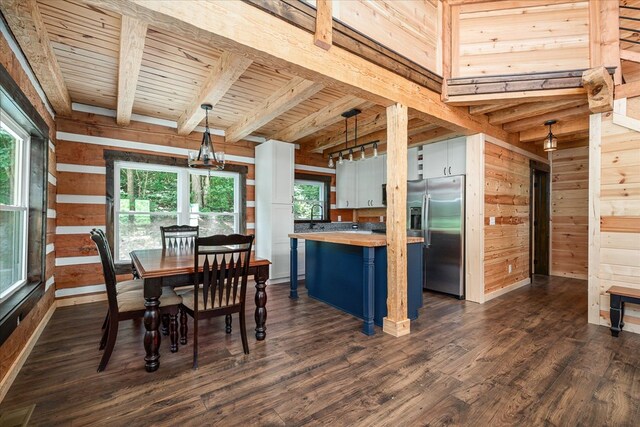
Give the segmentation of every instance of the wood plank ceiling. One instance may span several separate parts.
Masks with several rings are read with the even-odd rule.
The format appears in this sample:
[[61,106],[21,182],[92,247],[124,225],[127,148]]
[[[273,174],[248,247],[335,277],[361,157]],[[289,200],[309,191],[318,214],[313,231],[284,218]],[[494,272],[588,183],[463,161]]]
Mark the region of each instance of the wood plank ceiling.
[[[205,116],[199,106],[203,101],[215,104],[210,120],[211,127],[227,130],[229,143],[250,135],[296,142],[305,150],[323,154],[345,146],[344,122],[339,113],[355,107],[364,110],[359,117],[359,143],[379,139],[384,143],[386,123],[385,111],[383,107],[313,82],[306,81],[285,71],[229,54],[207,44],[160,31],[151,24],[146,27],[146,35],[135,40],[134,33],[144,34],[145,25],[138,22],[123,22],[121,15],[88,5],[79,0],[30,0],[39,12],[69,95],[72,102],[118,110],[118,123],[126,124],[132,113],[177,121],[180,133],[189,133]],[[519,103],[511,101],[498,104],[469,106],[470,112],[475,115],[488,115],[490,123],[500,126],[511,133],[519,133],[521,142],[540,145],[547,131],[542,122],[555,117],[559,123],[554,128],[562,144],[581,145],[588,134],[586,98],[579,100]],[[409,145],[418,145],[456,134],[452,131],[410,116]],[[136,90],[131,100],[118,93],[118,82],[125,79]],[[6,0],[6,4],[15,3],[12,10],[2,10],[6,14],[25,6],[14,0]],[[121,35],[124,27],[128,41],[121,47]],[[121,50],[127,53],[125,59],[121,60]],[[352,122],[348,139],[352,141]]]

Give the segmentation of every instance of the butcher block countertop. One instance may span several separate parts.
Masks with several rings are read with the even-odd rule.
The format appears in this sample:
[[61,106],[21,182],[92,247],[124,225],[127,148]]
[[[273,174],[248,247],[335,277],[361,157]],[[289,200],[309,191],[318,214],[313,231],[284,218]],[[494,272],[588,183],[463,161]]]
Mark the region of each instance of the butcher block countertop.
[[[386,246],[387,242],[386,235],[382,234],[365,232],[333,232],[299,233],[288,234],[289,238],[294,238],[340,244],[365,247],[373,247]],[[407,236],[407,244],[423,242],[423,238],[419,237]]]

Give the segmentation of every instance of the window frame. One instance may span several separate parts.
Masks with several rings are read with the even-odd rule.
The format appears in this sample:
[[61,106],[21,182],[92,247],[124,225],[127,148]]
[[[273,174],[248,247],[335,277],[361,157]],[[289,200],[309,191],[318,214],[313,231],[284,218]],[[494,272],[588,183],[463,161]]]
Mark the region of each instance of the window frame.
[[[179,158],[167,156],[145,154],[114,150],[104,150],[104,155],[106,166],[106,229],[107,238],[112,249],[115,263],[123,264],[130,262],[119,258],[119,239],[116,239],[116,222],[118,218],[120,200],[119,196],[120,178],[120,168],[124,165],[139,169],[170,172],[174,171],[178,172],[178,192],[183,194],[178,194],[178,223],[189,224],[190,213],[190,192],[180,190],[180,179],[186,180],[188,186],[190,174],[229,176],[236,177],[234,189],[234,207],[238,216],[237,223],[237,233],[246,234],[246,178],[249,167],[227,163],[223,171],[212,171],[188,168],[187,158]],[[222,213],[210,213],[216,215]]]
[[0,127],[10,134],[17,140],[19,140],[18,155],[18,170],[16,175],[18,179],[17,185],[18,189],[16,196],[12,204],[8,205],[0,204],[0,210],[5,211],[22,212],[22,254],[21,279],[15,282],[6,290],[0,293],[0,303],[4,302],[30,281],[28,276],[29,234],[29,216],[30,200],[29,195],[31,182],[30,181],[30,170],[31,136],[26,130],[10,117],[6,111],[0,108]]
[[[324,219],[320,220],[313,220],[314,223],[331,223],[331,201],[330,197],[331,185],[331,176],[325,175],[320,175],[301,173],[296,172],[294,176],[294,189],[297,181],[322,183],[324,187],[323,197],[326,202],[324,205],[323,216]],[[302,224],[307,223],[312,223],[311,219],[299,219],[301,220],[294,219],[294,223],[298,223]],[[294,197],[293,203],[295,206],[296,201]]]

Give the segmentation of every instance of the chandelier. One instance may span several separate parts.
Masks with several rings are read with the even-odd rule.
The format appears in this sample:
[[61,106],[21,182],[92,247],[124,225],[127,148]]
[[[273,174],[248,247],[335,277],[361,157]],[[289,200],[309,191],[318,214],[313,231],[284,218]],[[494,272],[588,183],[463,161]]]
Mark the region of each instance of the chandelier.
[[213,145],[208,123],[208,112],[214,107],[210,104],[206,103],[201,105],[201,108],[205,110],[205,130],[203,134],[202,141],[198,152],[190,151],[188,163],[189,167],[220,170],[224,169],[225,163],[225,155],[224,151],[215,151]]

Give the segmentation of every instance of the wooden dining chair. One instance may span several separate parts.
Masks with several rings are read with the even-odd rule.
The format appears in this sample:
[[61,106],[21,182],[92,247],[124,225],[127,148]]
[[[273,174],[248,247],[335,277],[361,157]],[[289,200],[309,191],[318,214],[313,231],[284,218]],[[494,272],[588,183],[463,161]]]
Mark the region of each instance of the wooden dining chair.
[[193,250],[195,244],[195,240],[198,236],[199,230],[199,226],[173,225],[172,226],[160,227],[161,232],[162,246],[162,250]]
[[[104,352],[98,368],[98,373],[105,369],[113,350],[117,336],[119,321],[143,317],[145,312],[143,289],[123,291],[118,291],[114,263],[103,232],[93,230],[89,233],[98,250],[102,264],[108,302],[108,322],[101,339],[100,348]],[[160,312],[169,314],[170,321],[171,352],[177,351],[177,320],[178,308],[182,300],[170,287],[164,287],[160,299]]]
[[[235,235],[218,235],[196,239],[194,258],[194,271],[198,272],[202,267],[202,274],[193,274],[193,290],[182,295],[183,302],[180,306],[181,342],[186,342],[187,324],[187,313],[194,319],[193,350],[194,348],[193,365],[194,370],[198,365],[198,320],[219,316],[226,316],[229,320],[232,313],[239,313],[241,337],[244,353],[249,355],[249,350],[246,332],[245,313],[245,305],[247,285],[252,243],[254,239],[253,235]],[[228,334],[231,328],[227,328]],[[230,326],[230,321],[226,324]]]

